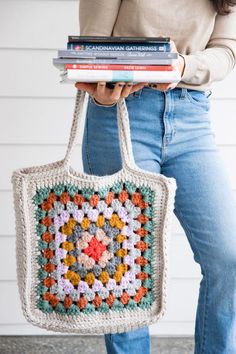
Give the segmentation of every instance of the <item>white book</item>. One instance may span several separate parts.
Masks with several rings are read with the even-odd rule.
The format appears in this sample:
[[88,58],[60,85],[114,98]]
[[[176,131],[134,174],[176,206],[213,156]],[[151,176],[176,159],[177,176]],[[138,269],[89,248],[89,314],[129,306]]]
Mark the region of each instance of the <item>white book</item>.
[[179,82],[181,78],[180,74],[177,70],[169,71],[132,71],[124,70],[126,71],[118,70],[100,70],[72,69],[68,69],[61,74],[62,80],[61,82],[70,82],[68,81],[77,82],[99,82],[97,81],[116,82],[120,81],[129,82],[135,82],[164,83],[170,83]]

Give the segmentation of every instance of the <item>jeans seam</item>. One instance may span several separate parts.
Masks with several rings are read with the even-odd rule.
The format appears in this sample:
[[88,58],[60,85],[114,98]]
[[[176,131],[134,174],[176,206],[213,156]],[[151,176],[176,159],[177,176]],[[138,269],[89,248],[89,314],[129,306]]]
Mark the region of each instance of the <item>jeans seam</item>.
[[172,120],[173,126],[171,138],[172,139],[176,132],[176,124],[175,115],[176,103],[174,94],[173,93],[172,103],[173,107],[172,105]]
[[[86,131],[85,144],[85,148],[87,160],[88,165],[90,174],[93,174],[93,169],[92,171],[91,163],[89,155],[89,151],[88,136],[88,118],[89,108],[90,110],[89,105],[88,105],[86,117]],[[91,103],[91,99],[90,97],[90,101]]]
[[115,354],[113,344],[113,338],[112,333],[109,333],[109,337],[110,341],[112,344],[112,354]]
[[[204,307],[203,320],[203,327],[201,335],[202,340],[200,348],[200,353],[198,354],[204,354],[205,352],[206,333],[206,328],[207,330],[206,323],[207,315],[208,301],[208,280],[207,273],[205,269],[203,269],[205,274],[206,282],[206,291],[204,300],[204,304],[203,309]],[[185,223],[181,212],[179,211],[177,212],[175,208],[175,213],[176,215],[182,222],[185,226],[191,236],[192,240],[193,243],[198,254],[200,262],[203,264],[201,261],[201,257],[199,252],[196,246],[194,239],[193,239],[191,230],[188,228],[187,223]]]

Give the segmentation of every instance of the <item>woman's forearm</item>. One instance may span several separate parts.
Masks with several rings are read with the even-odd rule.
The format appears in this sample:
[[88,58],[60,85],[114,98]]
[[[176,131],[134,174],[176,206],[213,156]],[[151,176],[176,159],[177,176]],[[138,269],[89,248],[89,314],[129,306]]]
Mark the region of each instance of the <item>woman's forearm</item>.
[[217,15],[214,30],[205,50],[196,52],[189,55],[183,55],[185,59],[185,68],[182,79],[183,82],[195,85],[203,85],[211,84],[212,82],[224,79],[233,69],[236,63],[236,11],[233,7],[231,15],[223,16]]
[[186,83],[190,83],[193,85],[201,85],[210,84],[215,81],[223,80],[233,69],[235,65],[236,61],[235,55],[229,48],[225,47],[209,48],[203,51],[200,51],[194,54],[188,55],[183,55],[185,62],[185,69],[181,81]]

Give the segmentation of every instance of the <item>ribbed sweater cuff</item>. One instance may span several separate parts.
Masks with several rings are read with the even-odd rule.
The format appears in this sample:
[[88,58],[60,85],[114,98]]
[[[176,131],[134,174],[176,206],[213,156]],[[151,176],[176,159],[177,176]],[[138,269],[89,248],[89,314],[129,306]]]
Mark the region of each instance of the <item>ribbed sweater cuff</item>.
[[181,78],[181,81],[188,83],[190,83],[196,74],[198,67],[197,59],[195,55],[187,55],[181,54],[182,58],[183,56],[185,60],[185,67],[184,72]]

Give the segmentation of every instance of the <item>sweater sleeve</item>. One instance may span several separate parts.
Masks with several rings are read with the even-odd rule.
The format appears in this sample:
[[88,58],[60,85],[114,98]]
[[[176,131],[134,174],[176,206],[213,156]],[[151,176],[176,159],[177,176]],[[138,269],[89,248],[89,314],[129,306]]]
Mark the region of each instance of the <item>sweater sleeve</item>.
[[79,15],[80,31],[80,35],[89,35],[94,36],[92,35],[105,36],[111,36],[116,20],[121,2],[121,0],[80,0],[79,7]]
[[228,15],[216,15],[216,17],[214,29],[205,50],[201,51],[197,51],[188,55],[181,54],[185,59],[185,69],[181,81],[185,83],[189,83],[193,85],[209,85],[213,82],[223,80],[233,69],[236,62],[236,12],[235,7],[231,7],[232,12]]

